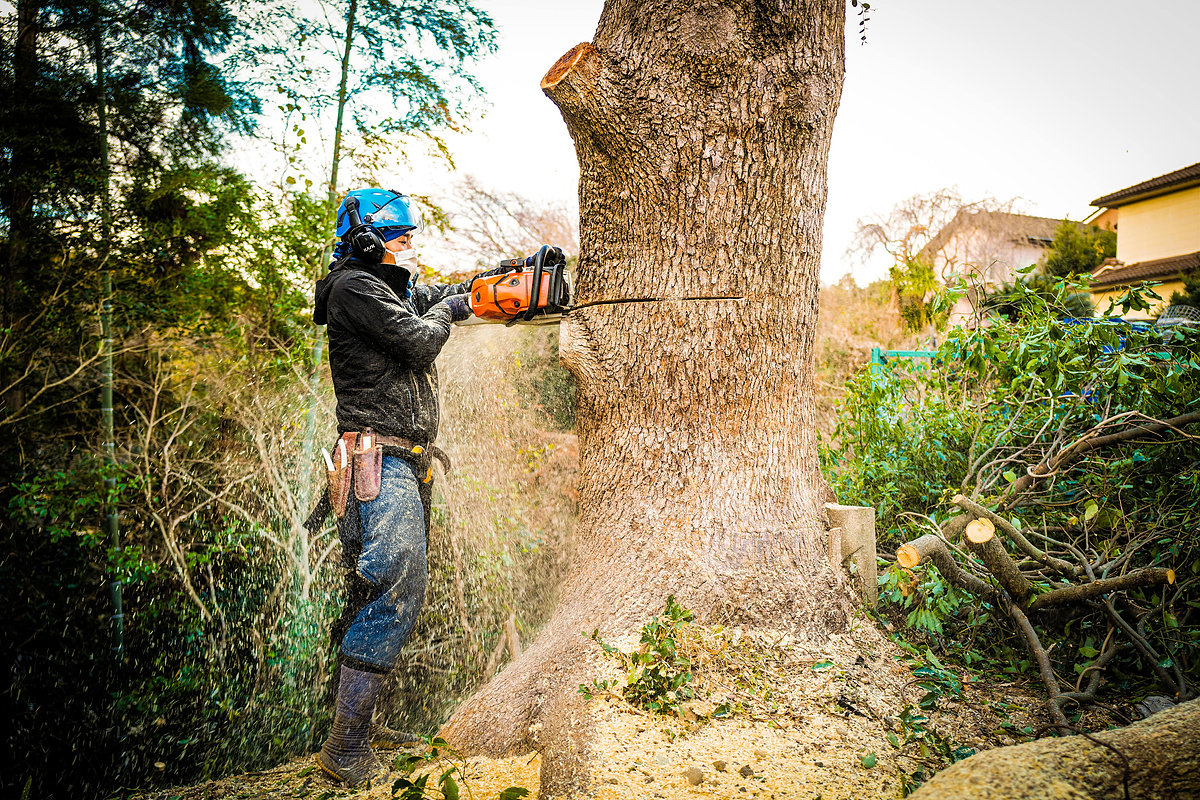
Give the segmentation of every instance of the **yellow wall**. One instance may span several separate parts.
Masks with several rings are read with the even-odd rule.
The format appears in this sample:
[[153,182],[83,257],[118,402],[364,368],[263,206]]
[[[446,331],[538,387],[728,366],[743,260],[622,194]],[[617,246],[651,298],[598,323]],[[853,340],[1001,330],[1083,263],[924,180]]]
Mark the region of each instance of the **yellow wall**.
[[1187,254],[1200,250],[1200,186],[1120,207],[1117,258],[1126,264]]
[[[1137,320],[1155,319],[1166,306],[1170,304],[1170,297],[1175,292],[1183,292],[1184,288],[1183,282],[1174,278],[1154,287],[1154,292],[1161,297],[1161,302],[1152,303],[1151,312],[1133,311],[1122,315],[1124,319]],[[1092,299],[1098,316],[1107,310],[1110,301],[1114,302],[1126,293],[1127,288],[1122,287],[1111,289],[1092,291]],[[1120,310],[1115,308],[1114,313],[1120,314]]]

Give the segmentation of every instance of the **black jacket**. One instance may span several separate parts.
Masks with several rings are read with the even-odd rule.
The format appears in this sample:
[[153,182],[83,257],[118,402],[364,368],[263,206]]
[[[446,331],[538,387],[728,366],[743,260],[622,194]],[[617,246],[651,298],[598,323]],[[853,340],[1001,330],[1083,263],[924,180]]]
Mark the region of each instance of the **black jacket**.
[[407,273],[392,266],[352,260],[316,283],[314,322],[328,326],[329,356],[337,404],[336,413],[339,433],[371,428],[379,434],[403,437],[421,445],[435,440],[439,422],[437,373],[433,362],[450,335],[451,317],[448,308],[436,305],[447,296],[469,292],[469,282],[451,285],[414,286],[411,298],[405,298]]

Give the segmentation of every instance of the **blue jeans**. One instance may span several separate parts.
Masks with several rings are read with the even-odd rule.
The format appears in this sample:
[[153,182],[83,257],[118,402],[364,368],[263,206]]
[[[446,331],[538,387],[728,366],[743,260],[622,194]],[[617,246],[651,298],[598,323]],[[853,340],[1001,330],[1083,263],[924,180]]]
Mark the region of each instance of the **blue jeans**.
[[419,493],[420,487],[411,467],[400,457],[384,456],[382,464],[382,480],[380,494],[370,502],[357,502],[363,546],[356,565],[357,575],[370,586],[370,599],[353,620],[341,642],[340,649],[343,658],[380,671],[390,671],[397,663],[401,648],[413,629],[424,600],[427,578],[425,511]]

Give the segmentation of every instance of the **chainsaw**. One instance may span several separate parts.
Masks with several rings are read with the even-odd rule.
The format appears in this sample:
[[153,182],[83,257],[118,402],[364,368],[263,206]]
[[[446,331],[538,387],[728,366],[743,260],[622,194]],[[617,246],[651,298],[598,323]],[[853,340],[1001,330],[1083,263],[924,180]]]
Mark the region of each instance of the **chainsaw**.
[[494,323],[532,325],[556,324],[569,309],[572,291],[569,275],[565,271],[565,262],[560,251],[543,244],[529,264],[522,258],[500,261],[501,273],[474,279],[470,289],[470,300],[473,316],[457,325]]

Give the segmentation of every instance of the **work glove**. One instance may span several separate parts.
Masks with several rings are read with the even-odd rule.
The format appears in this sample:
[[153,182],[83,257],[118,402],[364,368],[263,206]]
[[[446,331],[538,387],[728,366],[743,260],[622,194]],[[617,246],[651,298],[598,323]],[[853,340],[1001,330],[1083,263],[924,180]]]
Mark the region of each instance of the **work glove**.
[[[561,249],[556,246],[551,246],[546,254],[543,264],[544,267],[551,267],[565,263],[565,257]],[[536,256],[536,254],[527,257],[525,261],[526,266],[532,267]]]
[[448,308],[453,322],[461,322],[470,318],[473,314],[468,295],[459,294],[457,295],[450,295],[440,303]]

